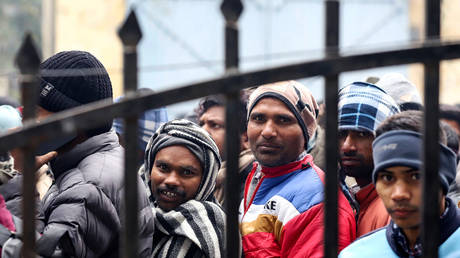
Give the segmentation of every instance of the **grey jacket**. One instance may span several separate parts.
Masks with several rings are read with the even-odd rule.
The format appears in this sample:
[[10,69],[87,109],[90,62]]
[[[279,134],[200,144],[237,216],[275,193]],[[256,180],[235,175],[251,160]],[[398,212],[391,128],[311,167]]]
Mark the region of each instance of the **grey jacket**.
[[[37,241],[38,253],[44,256],[49,256],[52,245],[59,245],[65,256],[88,257],[118,257],[120,230],[123,223],[121,214],[124,206],[123,195],[123,177],[124,152],[115,133],[111,131],[106,133],[94,136],[75,147],[70,151],[59,156],[51,163],[51,169],[55,178],[55,182],[42,200],[46,226],[41,237]],[[139,228],[139,257],[146,257],[151,253],[153,228],[153,215],[140,178],[138,182]]]

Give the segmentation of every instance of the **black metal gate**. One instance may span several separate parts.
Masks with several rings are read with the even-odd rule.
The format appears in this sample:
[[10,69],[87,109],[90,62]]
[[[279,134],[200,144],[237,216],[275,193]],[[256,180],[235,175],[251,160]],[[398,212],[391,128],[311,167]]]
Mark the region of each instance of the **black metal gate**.
[[[346,56],[341,56],[339,50],[339,16],[340,2],[336,0],[324,0],[326,15],[326,57],[323,59],[245,73],[238,72],[239,60],[239,38],[238,19],[244,8],[240,0],[224,0],[221,7],[225,21],[225,61],[226,73],[223,77],[156,93],[136,93],[137,85],[137,45],[142,35],[135,13],[131,12],[119,31],[124,48],[124,89],[126,97],[122,102],[112,104],[108,101],[102,101],[59,113],[39,123],[35,123],[35,107],[38,96],[38,67],[40,60],[30,36],[26,36],[16,60],[20,70],[20,79],[22,90],[24,125],[22,131],[6,134],[0,137],[0,151],[5,151],[20,146],[24,152],[23,212],[24,216],[23,251],[24,257],[34,257],[35,244],[34,201],[34,151],[40,141],[92,128],[107,122],[115,117],[124,117],[126,125],[125,139],[127,143],[125,161],[125,222],[122,240],[123,257],[136,257],[137,239],[132,237],[137,234],[137,213],[137,194],[137,189],[136,171],[137,117],[146,110],[219,93],[225,94],[227,102],[226,109],[227,141],[226,147],[228,171],[238,171],[239,141],[232,141],[239,136],[237,124],[231,122],[239,119],[237,110],[239,90],[253,86],[284,80],[318,76],[324,76],[326,80],[325,95],[327,112],[326,125],[326,161],[325,220],[325,257],[337,257],[337,139],[337,127],[338,75],[343,72],[387,66],[415,63],[423,63],[425,68],[425,110],[431,110],[425,113],[424,122],[424,164],[423,183],[424,207],[436,206],[439,188],[437,147],[439,111],[439,61],[460,58],[460,42],[440,42],[440,0],[426,0],[425,17],[426,39],[422,44],[412,45],[402,49]],[[227,224],[226,257],[237,257],[239,248],[238,219],[238,195],[227,194]],[[437,248],[439,240],[439,227],[437,223],[427,223],[438,219],[437,209],[423,209],[422,243],[424,248],[424,257],[437,257]],[[226,191],[239,186],[238,177],[227,176]],[[52,73],[45,76],[70,75]]]

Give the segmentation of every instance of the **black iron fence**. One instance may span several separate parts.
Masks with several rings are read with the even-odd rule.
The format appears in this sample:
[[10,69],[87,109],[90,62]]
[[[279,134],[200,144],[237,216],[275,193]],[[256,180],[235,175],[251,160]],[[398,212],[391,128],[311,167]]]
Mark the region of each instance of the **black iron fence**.
[[[326,122],[326,146],[325,229],[325,257],[337,257],[337,127],[338,75],[343,72],[387,66],[415,63],[423,63],[425,68],[424,106],[429,112],[425,112],[423,193],[424,199],[422,239],[424,250],[424,257],[437,257],[437,248],[439,240],[439,223],[426,223],[436,221],[439,217],[436,210],[428,207],[437,207],[439,183],[437,168],[439,161],[437,150],[439,107],[439,61],[460,58],[460,42],[443,42],[439,40],[440,28],[440,0],[426,0],[425,15],[426,39],[424,43],[389,51],[341,56],[339,50],[339,18],[340,2],[336,0],[325,0],[326,24],[325,32],[326,56],[322,59],[244,73],[238,71],[239,58],[238,19],[244,8],[240,0],[224,0],[221,7],[225,21],[225,75],[219,78],[155,93],[135,92],[137,88],[137,45],[142,36],[135,12],[131,12],[118,32],[124,47],[124,86],[125,98],[121,102],[101,101],[58,113],[39,123],[35,122],[35,108],[38,96],[39,83],[38,79],[40,58],[30,36],[26,37],[17,55],[16,61],[20,71],[20,80],[22,91],[24,126],[19,132],[3,134],[0,138],[0,152],[21,146],[24,154],[23,209],[24,218],[23,253],[24,257],[34,257],[35,244],[34,199],[35,164],[34,156],[35,150],[40,141],[74,133],[96,127],[116,117],[124,117],[126,126],[125,135],[126,142],[125,167],[125,222],[121,246],[123,257],[136,257],[137,239],[133,237],[137,234],[137,199],[136,165],[137,117],[146,110],[215,94],[225,94],[227,102],[226,109],[226,122],[227,126],[226,147],[228,171],[238,171],[239,141],[234,141],[239,135],[237,124],[232,122],[239,119],[237,110],[239,91],[249,87],[284,80],[318,76],[325,76]],[[237,257],[239,248],[238,219],[238,196],[227,193],[226,257]],[[238,189],[238,179],[236,174],[227,173],[226,192],[234,188]],[[49,74],[42,70],[41,75],[52,76],[70,75],[57,72]]]

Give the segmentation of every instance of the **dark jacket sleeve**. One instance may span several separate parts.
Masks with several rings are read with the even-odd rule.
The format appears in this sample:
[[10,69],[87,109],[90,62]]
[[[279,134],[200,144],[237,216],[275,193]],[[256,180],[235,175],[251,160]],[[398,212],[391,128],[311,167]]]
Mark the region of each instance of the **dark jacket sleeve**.
[[46,239],[50,242],[54,239],[58,238],[59,245],[66,254],[78,257],[89,257],[114,256],[118,251],[118,245],[110,246],[118,242],[118,233],[120,230],[120,221],[115,208],[110,200],[103,191],[94,185],[89,183],[78,184],[59,193],[49,193],[48,199],[52,201],[46,207],[45,219],[47,223],[41,238]]
[[[22,182],[23,176],[22,174],[18,174],[6,183],[0,186],[0,194],[4,197],[7,209],[11,212],[11,214],[21,219],[23,218],[22,213]],[[37,192],[35,200],[36,206],[36,229],[39,233],[43,230],[44,226],[44,219],[42,209],[42,203]]]

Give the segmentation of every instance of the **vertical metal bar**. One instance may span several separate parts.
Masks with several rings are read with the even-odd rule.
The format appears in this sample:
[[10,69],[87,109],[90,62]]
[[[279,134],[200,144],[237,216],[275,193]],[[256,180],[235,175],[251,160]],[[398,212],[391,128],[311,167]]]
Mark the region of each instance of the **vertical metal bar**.
[[[128,258],[138,256],[138,202],[137,190],[138,186],[137,169],[139,156],[138,155],[138,142],[137,138],[138,132],[138,114],[124,117],[125,129],[124,137],[125,141],[125,159],[124,176],[125,186],[124,199],[125,207],[124,214],[125,222],[123,226],[122,237],[122,256]],[[138,83],[137,54],[137,45],[143,35],[134,12],[132,10],[125,22],[119,31],[119,35],[122,41],[124,49],[123,65],[124,77],[124,88],[125,96],[128,96],[136,91]]]
[[[226,207],[227,216],[226,225],[226,242],[225,247],[226,257],[239,257],[240,246],[238,218],[239,194],[235,194],[232,189],[240,189],[239,184],[239,164],[240,140],[239,124],[234,122],[239,121],[242,114],[238,111],[239,99],[239,91],[237,91],[226,94],[226,132],[225,145],[227,165],[225,185]],[[240,0],[224,0],[221,6],[221,10],[225,18],[225,64],[226,74],[238,71],[239,61],[238,57],[239,49],[238,26],[237,22],[243,10],[243,6]]]
[[[422,175],[423,189],[422,241],[423,253],[423,257],[429,257],[434,258],[438,257],[438,249],[440,238],[439,218],[440,216],[438,206],[439,208],[439,191],[440,187],[438,171],[439,165],[439,95],[439,59],[424,63],[425,74],[424,72],[424,101],[425,105],[424,120],[424,130],[423,171]],[[440,0],[425,0],[425,26],[426,40],[439,39],[440,33]]]
[[[337,257],[338,249],[338,227],[337,220],[338,214],[337,210],[338,194],[338,169],[337,165],[338,155],[337,153],[338,149],[338,113],[337,109],[338,97],[338,74],[325,76],[326,116],[326,176],[325,207],[324,257]],[[325,34],[326,50],[326,57],[335,57],[339,55],[338,46],[339,48],[339,10],[340,8],[339,1],[334,1],[326,0],[326,9],[325,18],[326,30]]]
[[[19,50],[15,60],[20,70],[20,81],[22,93],[23,113],[24,125],[34,123],[36,115],[36,104],[38,99],[39,85],[38,78],[40,58],[37,50],[30,34],[27,34]],[[32,139],[29,144],[22,148],[22,153],[24,161],[23,170],[23,199],[22,203],[23,221],[23,238],[22,257],[35,257],[35,220],[36,210],[35,205],[36,191],[35,182],[36,184],[35,171],[35,157],[36,143]]]

